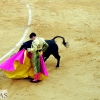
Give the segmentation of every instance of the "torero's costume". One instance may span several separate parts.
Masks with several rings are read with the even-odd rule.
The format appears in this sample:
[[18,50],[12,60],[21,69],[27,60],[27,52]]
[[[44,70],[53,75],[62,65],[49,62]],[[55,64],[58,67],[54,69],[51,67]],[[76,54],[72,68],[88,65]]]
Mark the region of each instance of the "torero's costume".
[[48,45],[43,38],[39,37],[36,37],[34,41],[32,43],[31,48],[28,48],[27,51],[32,53],[31,61],[32,65],[34,68],[34,77],[33,75],[34,79],[33,81],[36,81],[40,80],[40,55],[42,51],[45,52],[48,47]]

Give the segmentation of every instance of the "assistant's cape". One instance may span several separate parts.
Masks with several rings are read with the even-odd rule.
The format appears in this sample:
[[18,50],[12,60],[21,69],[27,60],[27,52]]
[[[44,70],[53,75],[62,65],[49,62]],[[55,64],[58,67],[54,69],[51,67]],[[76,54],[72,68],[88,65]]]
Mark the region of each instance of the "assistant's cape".
[[[0,69],[3,70],[5,75],[9,78],[28,78],[26,77],[34,78],[34,69],[31,64],[31,62],[30,55],[31,57],[30,53],[29,53],[25,50],[24,49],[16,53],[12,56],[2,63],[0,65]],[[48,75],[48,70],[47,72],[46,66],[43,59],[41,52],[40,55],[40,74],[41,72],[40,77],[41,80],[45,79]]]

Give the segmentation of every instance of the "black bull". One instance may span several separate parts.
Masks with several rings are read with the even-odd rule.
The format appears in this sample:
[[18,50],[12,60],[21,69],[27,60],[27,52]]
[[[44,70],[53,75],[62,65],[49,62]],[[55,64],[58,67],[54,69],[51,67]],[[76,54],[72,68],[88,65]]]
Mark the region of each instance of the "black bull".
[[[49,47],[48,48],[43,54],[44,61],[46,61],[49,57],[51,54],[57,59],[57,63],[56,68],[60,67],[59,66],[60,60],[60,56],[58,52],[58,45],[56,44],[55,39],[59,37],[60,38],[62,38],[63,42],[62,43],[66,48],[68,46],[68,42],[65,42],[65,41],[64,37],[60,36],[57,36],[52,39],[50,40],[44,40],[48,43]],[[22,44],[19,50],[22,50],[23,48],[27,50],[27,48],[31,48],[32,40],[31,40],[24,42],[23,45]]]

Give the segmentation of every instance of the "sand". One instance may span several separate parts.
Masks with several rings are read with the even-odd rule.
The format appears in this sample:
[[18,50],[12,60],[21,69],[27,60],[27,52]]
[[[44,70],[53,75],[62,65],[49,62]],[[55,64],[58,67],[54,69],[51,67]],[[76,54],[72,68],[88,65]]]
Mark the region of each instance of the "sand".
[[[56,63],[56,59],[52,56],[51,55],[47,61],[46,60],[47,69],[49,73],[49,77],[45,80],[41,82],[36,84],[32,83],[30,83],[28,79],[18,79],[16,80],[7,78],[4,73],[0,70],[0,90],[2,90],[6,89],[8,92],[8,99],[6,100],[100,100],[100,0],[1,0],[0,3],[0,47],[1,45],[0,54],[0,58],[2,57],[14,47],[16,47],[16,49],[9,55],[4,59],[1,62],[1,63],[8,58],[14,53],[18,50],[21,44],[17,47],[16,46],[16,45],[20,40],[22,38],[25,31],[28,28],[27,34],[23,42],[29,39],[28,35],[32,32],[36,32],[38,36],[42,36],[46,39],[51,39],[55,36],[59,35],[64,37],[67,42],[68,40],[69,44],[69,48],[65,48],[62,44],[62,40],[60,39],[56,39],[56,43],[58,44],[59,48],[59,53],[61,57],[61,60],[59,69],[55,69]],[[29,7],[31,11],[31,15],[29,16],[28,8],[26,5],[29,5]],[[30,16],[31,19],[30,22],[29,26],[28,24],[28,20]]]

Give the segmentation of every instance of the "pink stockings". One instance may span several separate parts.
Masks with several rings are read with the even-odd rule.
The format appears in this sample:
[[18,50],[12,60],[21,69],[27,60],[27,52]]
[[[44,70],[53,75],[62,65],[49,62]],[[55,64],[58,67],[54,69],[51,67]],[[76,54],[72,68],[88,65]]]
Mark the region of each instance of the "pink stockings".
[[34,80],[31,81],[35,82],[39,82],[40,80],[40,73],[36,73],[35,75],[34,73]]

